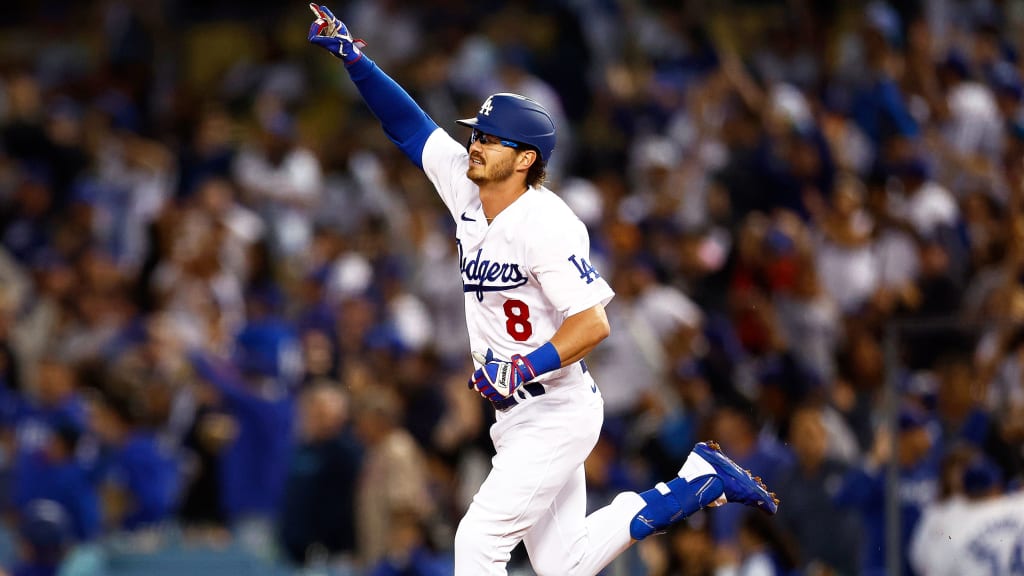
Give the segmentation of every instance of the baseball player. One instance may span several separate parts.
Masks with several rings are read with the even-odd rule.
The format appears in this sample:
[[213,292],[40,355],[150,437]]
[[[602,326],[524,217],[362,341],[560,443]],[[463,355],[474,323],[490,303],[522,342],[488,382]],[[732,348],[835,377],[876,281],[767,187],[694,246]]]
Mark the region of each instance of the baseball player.
[[929,506],[916,530],[908,550],[909,560],[916,573],[922,576],[1009,575],[1024,575],[1024,492],[1002,493],[1001,474],[994,464],[984,458],[980,458],[968,466],[964,473],[965,495],[958,495],[945,502]]
[[496,422],[489,431],[496,450],[492,468],[461,521],[454,540],[456,576],[504,575],[511,551],[522,540],[538,575],[593,575],[632,544],[709,505],[740,502],[774,514],[778,503],[761,483],[722,454],[715,443],[698,443],[676,477],[643,493],[621,493],[607,506],[587,516],[583,463],[598,439],[603,419],[603,400],[582,358],[609,334],[604,308],[614,293],[590,262],[588,231],[562,200],[543,186],[546,165],[556,145],[555,127],[549,114],[537,102],[515,94],[499,93],[486,98],[475,118],[457,121],[471,130],[467,147],[451,137],[360,50],[364,47],[327,8],[311,4],[315,17],[307,39],[342,60],[359,93],[382,124],[385,133],[430,179],[455,221],[469,335],[477,367],[468,384],[496,407]]

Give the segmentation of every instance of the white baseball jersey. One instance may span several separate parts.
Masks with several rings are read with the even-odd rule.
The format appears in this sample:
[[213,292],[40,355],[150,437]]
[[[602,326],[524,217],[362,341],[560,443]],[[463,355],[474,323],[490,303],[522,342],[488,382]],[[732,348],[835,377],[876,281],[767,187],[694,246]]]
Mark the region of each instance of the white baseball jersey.
[[[536,378],[546,386],[545,393],[523,398],[524,404],[498,413],[489,433],[496,450],[491,470],[459,525],[455,538],[455,576],[508,576],[505,568],[515,546],[523,541],[536,573],[594,575],[630,545],[629,523],[645,503],[638,495],[622,498],[588,516],[584,461],[597,442],[603,419],[603,402],[592,377],[578,362]],[[467,176],[469,152],[439,128],[427,139],[421,165],[455,220],[468,329],[472,349],[507,361],[514,354],[526,354],[549,341],[565,318],[611,300],[613,291],[590,263],[587,229],[563,201],[545,187],[530,188],[487,224],[476,185]]]
[[927,510],[913,538],[909,552],[912,565],[923,576],[959,576],[974,575],[981,576],[1024,575],[1024,493],[1015,493],[994,499],[977,502],[971,502],[960,499],[940,504]]
[[[531,188],[498,215],[489,226],[485,218],[477,185],[466,177],[470,157],[465,147],[438,128],[426,141],[422,158],[423,168],[456,222],[456,237],[465,296],[466,316],[472,350],[484,353],[490,348],[497,358],[507,360],[514,354],[526,354],[549,340],[566,317],[612,300],[614,292],[590,263],[588,234],[584,224],[559,197],[545,187]],[[579,363],[540,376],[537,380],[555,386],[583,374]]]

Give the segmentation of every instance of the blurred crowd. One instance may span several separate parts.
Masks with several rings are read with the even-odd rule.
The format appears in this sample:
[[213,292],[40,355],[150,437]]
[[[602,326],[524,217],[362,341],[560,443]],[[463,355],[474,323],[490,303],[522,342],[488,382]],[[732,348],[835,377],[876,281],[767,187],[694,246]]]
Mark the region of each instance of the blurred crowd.
[[[613,333],[588,360],[606,402],[605,432],[586,465],[591,507],[673,476],[695,442],[715,438],[737,462],[757,472],[782,500],[778,517],[750,515],[740,506],[707,511],[632,549],[606,573],[669,576],[884,574],[887,547],[899,541],[903,575],[924,569],[909,552],[920,517],[932,508],[1015,490],[1024,476],[1024,75],[1024,2],[1017,0],[836,1],[348,0],[329,7],[369,44],[365,51],[457,139],[467,136],[452,120],[472,115],[487,94],[505,90],[533,97],[554,114],[560,131],[547,186],[563,197],[590,229],[594,265],[618,293],[607,309]],[[79,550],[118,538],[142,550],[157,548],[172,528],[185,543],[241,546],[269,562],[375,576],[448,574],[453,530],[488,468],[493,410],[465,385],[471,369],[451,219],[424,176],[389,143],[337,62],[305,44],[310,15],[304,3],[224,0],[54,0],[8,4],[0,13],[0,492],[4,525],[19,545],[6,566],[13,575],[55,574]],[[899,535],[886,531],[887,464],[898,466]],[[530,573],[518,551],[512,572]]]

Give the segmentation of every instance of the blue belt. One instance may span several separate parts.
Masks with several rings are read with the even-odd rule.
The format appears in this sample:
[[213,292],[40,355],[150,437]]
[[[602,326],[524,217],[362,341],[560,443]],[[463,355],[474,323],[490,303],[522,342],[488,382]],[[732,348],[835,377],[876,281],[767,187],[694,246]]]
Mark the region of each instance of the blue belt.
[[[520,387],[514,394],[504,399],[499,402],[493,403],[496,408],[503,411],[507,410],[517,405],[528,398],[542,395],[546,393],[546,386],[540,382],[528,382]],[[588,368],[584,360],[579,361],[583,373],[588,373]],[[530,393],[528,397],[526,393]]]

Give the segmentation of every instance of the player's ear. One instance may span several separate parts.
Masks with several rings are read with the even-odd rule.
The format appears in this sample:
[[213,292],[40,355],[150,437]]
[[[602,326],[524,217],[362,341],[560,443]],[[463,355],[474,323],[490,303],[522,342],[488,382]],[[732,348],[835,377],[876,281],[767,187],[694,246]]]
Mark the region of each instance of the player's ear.
[[537,159],[537,152],[531,149],[527,149],[520,152],[518,160],[519,167],[525,169],[529,169]]

